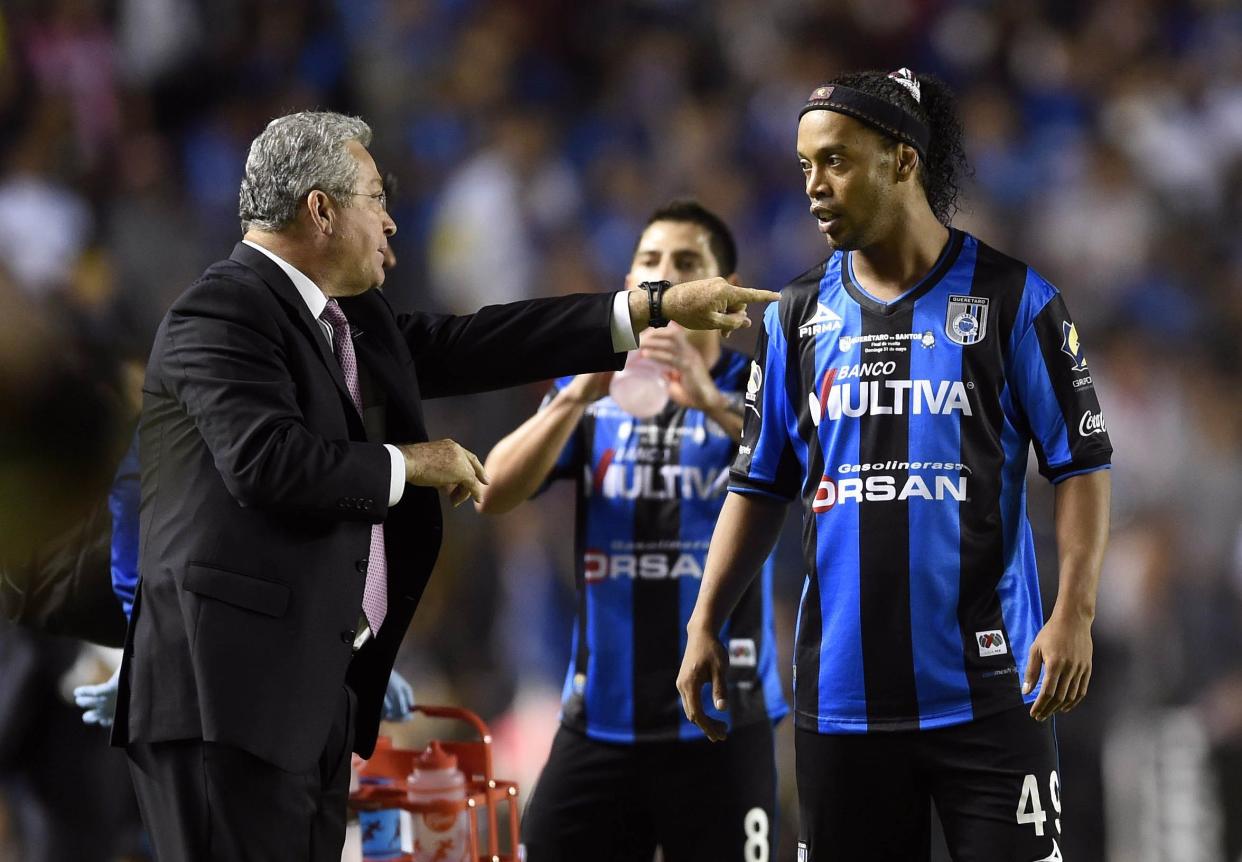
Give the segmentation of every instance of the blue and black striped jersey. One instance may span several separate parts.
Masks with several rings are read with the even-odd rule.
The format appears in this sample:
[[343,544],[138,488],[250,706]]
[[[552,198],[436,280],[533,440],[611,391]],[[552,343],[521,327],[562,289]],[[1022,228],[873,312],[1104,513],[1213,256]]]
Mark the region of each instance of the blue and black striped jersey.
[[[563,691],[562,722],[596,739],[622,743],[702,738],[702,732],[685,718],[675,684],[686,641],[686,626],[697,597],[708,547],[723,500],[736,443],[704,413],[671,403],[652,419],[635,419],[606,397],[591,404],[558,459],[551,478],[573,478],[577,485],[576,566],[578,605],[571,660]],[[742,599],[721,633],[730,653],[728,716],[708,710],[732,726],[780,719],[787,711],[777,671],[769,562]],[[741,394],[747,378],[749,359],[726,348],[710,372],[721,392]],[[555,382],[549,401],[571,378]]]
[[838,253],[785,288],[779,303],[768,307],[746,394],[746,423],[729,490],[802,500],[805,579],[795,639],[795,709],[798,726],[825,733],[933,728],[969,721],[1036,698],[1019,692],[1029,649],[1043,621],[1031,530],[1026,516],[1025,465],[1033,442],[1040,472],[1052,482],[1110,466],[1111,447],[1078,333],[1058,291],[1025,265],[955,229],[932,272],[906,294],[886,305],[867,294],[852,276],[849,253]]

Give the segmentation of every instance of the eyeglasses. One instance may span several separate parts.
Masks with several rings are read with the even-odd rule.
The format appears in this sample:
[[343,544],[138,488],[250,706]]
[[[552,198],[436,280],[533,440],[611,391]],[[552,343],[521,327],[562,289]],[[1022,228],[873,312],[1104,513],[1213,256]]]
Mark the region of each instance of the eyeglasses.
[[375,193],[348,192],[352,196],[359,196],[371,198],[377,200],[382,211],[387,211],[388,194],[386,190]]

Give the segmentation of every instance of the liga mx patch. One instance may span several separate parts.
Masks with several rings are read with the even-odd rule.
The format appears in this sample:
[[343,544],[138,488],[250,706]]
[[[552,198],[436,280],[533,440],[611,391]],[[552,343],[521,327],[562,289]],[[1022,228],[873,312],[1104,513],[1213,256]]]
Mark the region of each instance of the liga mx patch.
[[949,295],[945,327],[946,333],[950,340],[960,345],[967,346],[977,343],[985,337],[987,329],[989,298],[969,295]]
[[979,649],[979,655],[983,657],[1006,654],[1009,650],[1002,631],[996,630],[988,631],[976,632],[976,639]]
[[757,651],[754,639],[730,639],[728,646],[729,663],[731,667],[742,668],[753,668],[757,666]]

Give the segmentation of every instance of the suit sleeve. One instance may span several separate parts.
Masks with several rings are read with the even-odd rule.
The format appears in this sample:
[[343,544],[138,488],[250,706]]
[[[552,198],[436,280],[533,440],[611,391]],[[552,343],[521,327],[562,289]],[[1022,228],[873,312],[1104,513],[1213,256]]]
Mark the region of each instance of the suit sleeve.
[[[287,361],[275,316],[281,312],[256,308],[256,292],[251,287],[227,278],[200,282],[179,301],[167,318],[164,349],[153,352],[159,379],[197,428],[228,491],[241,505],[322,514],[336,519],[379,521],[387,514],[392,464],[384,445],[321,437],[308,427],[298,401],[298,384]],[[143,423],[159,418],[148,411]]]
[[1026,327],[1016,333],[1008,372],[1010,388],[1030,430],[1041,475],[1054,484],[1070,476],[1110,467],[1112,448],[1078,331],[1059,292],[1032,273],[1026,286],[1023,304],[1033,312]]
[[786,501],[795,499],[800,488],[801,470],[792,445],[786,374],[786,341],[781,327],[778,304],[772,304],[765,309],[763,331],[759,334],[744,397],[744,420],[742,438],[730,474],[729,492],[763,494]]
[[424,399],[492,390],[569,375],[619,369],[624,363],[625,353],[613,352],[611,335],[612,293],[570,295],[486,307],[471,315],[459,316],[414,313],[398,315],[398,325],[414,359],[420,388]]

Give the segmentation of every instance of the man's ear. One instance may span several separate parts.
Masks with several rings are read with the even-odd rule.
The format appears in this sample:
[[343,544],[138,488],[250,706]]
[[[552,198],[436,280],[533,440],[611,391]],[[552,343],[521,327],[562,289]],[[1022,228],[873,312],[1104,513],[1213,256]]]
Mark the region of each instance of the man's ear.
[[636,288],[637,284],[634,279],[632,273],[627,273],[624,280],[625,288],[627,290],[632,290]]
[[331,236],[334,231],[336,215],[335,205],[329,196],[321,190],[314,189],[307,193],[305,200],[305,206],[311,222],[317,232],[325,236]]
[[897,182],[901,182],[913,179],[918,166],[919,158],[917,150],[908,144],[898,142],[895,153],[895,165]]
[[728,275],[725,279],[728,283],[738,287],[740,283],[738,276],[736,272],[735,272]]

